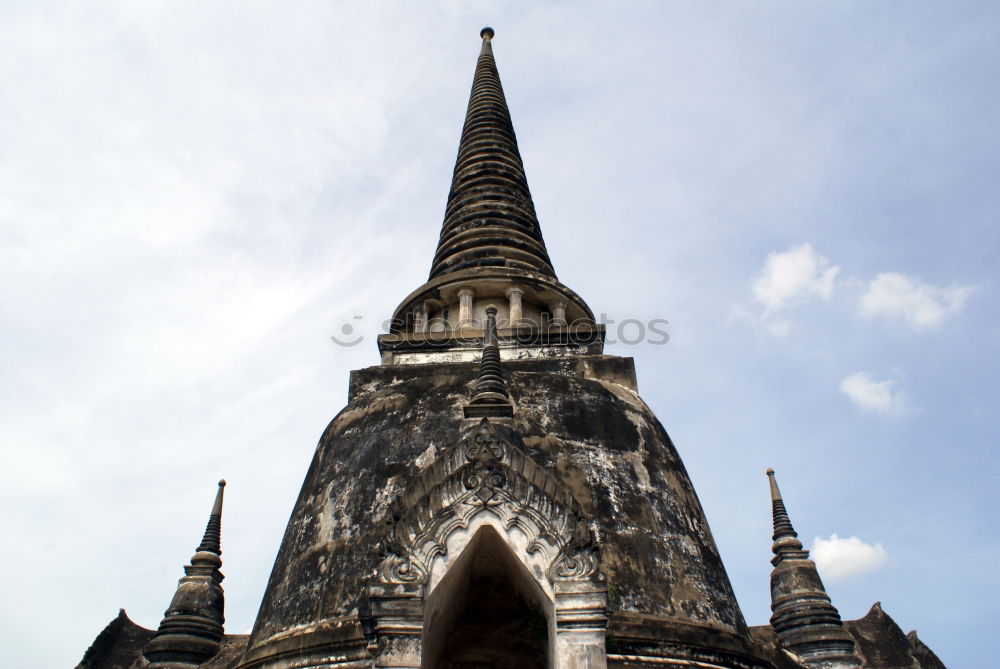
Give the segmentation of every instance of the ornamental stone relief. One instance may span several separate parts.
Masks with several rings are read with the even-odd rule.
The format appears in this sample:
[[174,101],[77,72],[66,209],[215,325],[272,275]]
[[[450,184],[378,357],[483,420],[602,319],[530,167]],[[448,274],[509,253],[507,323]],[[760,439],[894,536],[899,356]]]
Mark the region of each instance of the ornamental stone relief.
[[540,558],[548,565],[545,576],[550,580],[599,580],[597,550],[590,528],[577,503],[552,476],[497,431],[486,417],[480,422],[415,478],[390,506],[387,518],[387,533],[382,545],[376,579],[384,584],[427,583],[434,558],[447,555],[448,538],[454,532],[468,528],[473,518],[485,510],[497,517],[505,530],[516,528],[527,537],[527,553]]
[[390,504],[385,537],[380,549],[380,562],[368,587],[365,624],[370,631],[369,646],[375,668],[414,669],[425,666],[424,638],[437,613],[427,614],[428,598],[484,526],[491,526],[545,594],[549,625],[549,666],[556,669],[606,668],[607,595],[603,576],[599,571],[598,548],[588,522],[575,500],[551,475],[531,459],[508,438],[485,417],[406,485],[404,491]]

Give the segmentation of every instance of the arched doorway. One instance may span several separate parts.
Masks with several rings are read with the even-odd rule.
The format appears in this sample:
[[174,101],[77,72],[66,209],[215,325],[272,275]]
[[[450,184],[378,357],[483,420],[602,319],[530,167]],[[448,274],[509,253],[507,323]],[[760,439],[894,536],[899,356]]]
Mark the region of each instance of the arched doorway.
[[478,530],[458,559],[425,601],[422,669],[545,669],[549,666],[549,649],[554,623],[552,601],[492,527],[484,526]]

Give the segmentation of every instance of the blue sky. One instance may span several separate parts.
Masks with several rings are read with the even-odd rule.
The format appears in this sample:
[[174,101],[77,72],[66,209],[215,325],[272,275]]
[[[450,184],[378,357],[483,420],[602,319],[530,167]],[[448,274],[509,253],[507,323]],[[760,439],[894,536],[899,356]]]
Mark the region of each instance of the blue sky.
[[[373,337],[399,300],[426,278],[442,216],[483,24],[497,29],[494,48],[546,242],[559,277],[609,320],[667,318],[671,341],[663,346],[613,344],[607,352],[636,358],[640,392],[665,424],[689,469],[749,624],[767,623],[770,523],[765,467],[775,467],[794,525],[816,556],[834,602],[845,618],[860,618],[877,599],[906,631],[915,628],[949,667],[992,667],[986,643],[997,615],[998,501],[998,265],[1000,12],[992,3],[480,3],[303,3],[4,3],[0,8],[0,332],[0,492],[8,549],[0,560],[9,575],[0,639],[18,667],[73,664],[120,606],[147,628],[157,624],[204,527],[218,477],[228,479],[223,541],[228,630],[244,633],[251,625],[287,519],[319,434],[345,402],[348,371],[378,363]],[[338,348],[328,339],[348,322],[366,339],[354,348]]]

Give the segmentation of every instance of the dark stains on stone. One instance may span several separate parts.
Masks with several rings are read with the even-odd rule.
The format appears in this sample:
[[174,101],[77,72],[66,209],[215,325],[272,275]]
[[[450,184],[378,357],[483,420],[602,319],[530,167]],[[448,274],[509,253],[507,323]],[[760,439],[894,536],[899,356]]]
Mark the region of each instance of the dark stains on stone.
[[129,666],[141,657],[141,649],[155,635],[155,631],[144,628],[134,623],[126,614],[124,609],[120,609],[119,614],[100,632],[75,669],[115,669]]
[[[735,635],[746,635],[745,625],[692,485],[665,430],[637,395],[615,381],[634,379],[630,360],[601,355],[587,366],[549,361],[505,361],[511,398],[518,408],[512,425],[538,464],[550,472],[594,520],[603,548],[601,569],[616,585],[619,611],[711,627]],[[388,506],[406,482],[418,474],[418,458],[432,445],[440,450],[454,444],[463,426],[462,407],[467,401],[476,364],[440,364],[373,368],[352,373],[352,402],[334,419],[321,440],[292,515],[250,642],[251,650],[284,630],[317,624],[326,619],[356,616],[360,593],[379,560],[373,548],[383,539]],[[637,465],[647,472],[645,482],[637,473]]]
[[906,636],[911,648],[911,653],[918,662],[922,669],[946,669],[945,666],[933,651],[919,639],[915,630],[911,630]]
[[845,622],[845,626],[855,640],[858,652],[864,659],[864,667],[877,667],[881,669],[910,669],[915,666],[921,669],[944,669],[939,659],[932,653],[918,657],[918,650],[891,617],[882,608],[880,603],[876,602],[864,617],[858,620]]

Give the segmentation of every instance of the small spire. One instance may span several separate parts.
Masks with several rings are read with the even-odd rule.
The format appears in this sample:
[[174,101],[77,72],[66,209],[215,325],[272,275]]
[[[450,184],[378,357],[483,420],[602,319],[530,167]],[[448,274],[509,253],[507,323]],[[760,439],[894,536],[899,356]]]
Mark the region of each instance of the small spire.
[[209,520],[201,543],[184,570],[185,574],[180,580],[176,591],[155,635],[142,650],[149,669],[178,669],[184,667],[196,667],[217,654],[224,632],[224,595],[221,584],[224,577],[221,571],[221,518],[225,480],[220,480]]
[[509,396],[502,373],[500,362],[499,346],[496,331],[496,320],[497,308],[492,305],[486,308],[487,324],[484,340],[484,345],[481,359],[480,370],[476,386],[476,396],[478,397],[488,393],[501,395],[505,398]]
[[218,488],[214,504],[206,528],[201,544],[198,546],[197,551],[206,551],[221,555],[221,521],[224,489],[226,485],[225,479],[218,482]]
[[[789,537],[794,538],[798,536],[792,525],[786,509],[775,477],[775,471],[769,467],[766,471],[769,481],[772,506],[772,512],[774,533],[771,540],[776,541],[782,538]],[[801,548],[801,542],[798,547]]]
[[787,513],[773,470],[769,467],[766,471],[769,481],[774,531],[772,550],[774,556],[771,561],[774,566],[771,575],[771,623],[782,647],[797,655],[806,666],[818,669],[854,669],[860,665],[854,654],[855,641],[843,627],[839,613],[826,592],[814,563],[798,538]]
[[490,416],[495,417],[508,417],[513,415],[513,408],[509,399],[509,395],[502,372],[498,340],[496,332],[496,320],[497,308],[491,305],[486,308],[487,320],[479,372],[475,387],[475,393],[471,401],[464,409],[465,417],[469,418]]

